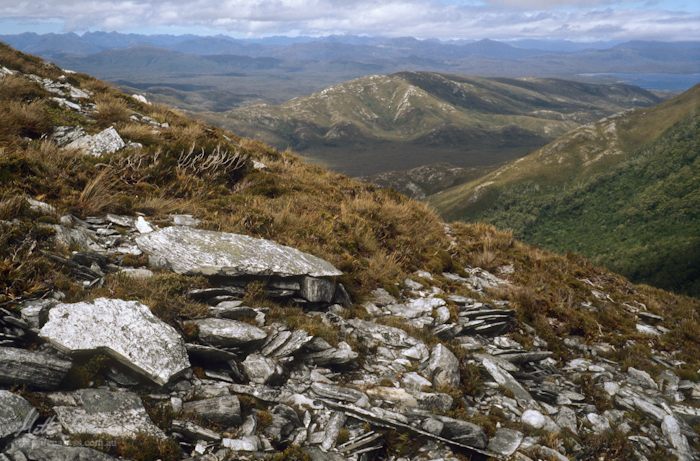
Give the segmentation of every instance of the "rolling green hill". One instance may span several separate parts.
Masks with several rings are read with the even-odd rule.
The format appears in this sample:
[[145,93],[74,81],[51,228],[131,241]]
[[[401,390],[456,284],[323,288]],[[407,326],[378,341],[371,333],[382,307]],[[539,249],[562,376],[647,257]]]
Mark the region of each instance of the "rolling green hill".
[[464,77],[424,72],[403,72],[390,75],[365,77],[331,87],[307,97],[296,98],[277,106],[264,104],[245,107],[223,114],[210,114],[211,119],[246,136],[262,139],[280,148],[290,147],[323,164],[350,175],[367,175],[443,162],[462,167],[493,165],[521,156],[579,125],[628,108],[651,105],[660,101],[655,95],[639,88],[621,84],[599,85],[552,79],[515,79]]
[[528,241],[554,250],[579,252],[635,280],[696,295],[700,294],[700,102],[700,85],[656,107],[621,114],[578,129],[526,157],[510,163],[479,179],[434,195],[430,200],[447,217],[452,219],[481,220],[514,230],[517,236]]

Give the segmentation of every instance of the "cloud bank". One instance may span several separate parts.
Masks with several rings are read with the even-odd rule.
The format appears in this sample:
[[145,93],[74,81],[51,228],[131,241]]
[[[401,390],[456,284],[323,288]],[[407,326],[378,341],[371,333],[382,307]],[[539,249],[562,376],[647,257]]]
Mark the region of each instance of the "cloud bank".
[[434,0],[124,0],[0,0],[0,17],[5,24],[31,29],[31,24],[52,23],[64,31],[109,30],[128,32],[204,31],[239,36],[357,34],[452,39],[473,39],[486,37],[496,39],[523,38],[545,38],[579,40],[641,39],[700,40],[700,7],[691,2],[677,1],[648,1],[621,2],[606,0],[490,0],[482,1]]

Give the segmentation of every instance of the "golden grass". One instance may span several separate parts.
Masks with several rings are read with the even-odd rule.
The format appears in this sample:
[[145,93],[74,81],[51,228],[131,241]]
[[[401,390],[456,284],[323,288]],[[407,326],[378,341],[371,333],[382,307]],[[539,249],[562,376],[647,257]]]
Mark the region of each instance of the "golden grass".
[[106,95],[99,95],[95,97],[96,111],[94,118],[100,125],[105,126],[128,121],[132,112],[122,98],[112,96],[110,93]]

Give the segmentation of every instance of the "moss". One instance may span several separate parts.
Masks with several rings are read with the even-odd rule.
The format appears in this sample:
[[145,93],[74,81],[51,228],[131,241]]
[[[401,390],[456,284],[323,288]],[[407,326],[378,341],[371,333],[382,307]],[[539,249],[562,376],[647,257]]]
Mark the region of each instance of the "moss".
[[616,430],[610,430],[597,434],[585,434],[581,439],[582,452],[578,454],[579,459],[607,459],[612,460],[635,459],[634,448],[624,433]]
[[255,414],[260,429],[264,429],[270,426],[273,421],[273,417],[271,413],[265,409],[257,410]]
[[182,456],[182,452],[178,444],[173,440],[160,438],[145,434],[139,434],[132,438],[118,438],[106,436],[80,435],[73,437],[72,442],[75,445],[89,447],[108,454],[114,456],[135,461],[175,461],[180,460]]
[[273,455],[268,458],[271,461],[311,461],[311,458],[309,454],[305,452],[302,448],[298,447],[288,447],[282,451]]
[[64,381],[64,385],[69,388],[74,389],[86,388],[100,385],[104,383],[104,375],[114,363],[111,358],[103,354],[97,354],[88,358],[80,360],[75,360],[73,366],[67,375]]

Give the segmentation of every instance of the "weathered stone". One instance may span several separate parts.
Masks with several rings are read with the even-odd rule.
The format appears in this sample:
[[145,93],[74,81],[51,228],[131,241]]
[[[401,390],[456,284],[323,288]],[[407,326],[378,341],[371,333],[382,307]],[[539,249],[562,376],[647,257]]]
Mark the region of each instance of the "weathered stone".
[[224,438],[222,441],[222,446],[229,449],[234,451],[253,452],[258,451],[261,447],[260,439],[256,436],[246,436],[241,438],[235,439]]
[[60,384],[73,364],[69,361],[64,360],[52,354],[40,352],[34,352],[22,349],[5,347],[0,347],[0,384],[13,385],[26,385],[38,389],[47,390],[56,389]]
[[204,319],[185,322],[185,325],[193,325],[197,327],[199,338],[209,344],[216,346],[226,347],[235,346],[243,346],[261,342],[267,337],[267,333],[259,328],[249,324],[235,320],[225,319],[208,318]]
[[332,302],[340,305],[346,308],[352,307],[352,300],[349,294],[342,283],[337,283],[335,292],[333,298]]
[[402,383],[408,390],[419,391],[432,386],[432,382],[415,372],[410,372],[405,374],[402,378]]
[[434,385],[439,387],[444,386],[456,387],[460,385],[460,381],[459,362],[455,355],[446,347],[442,344],[438,344],[432,349],[427,369],[433,377],[433,381]]
[[201,223],[201,220],[193,217],[192,215],[184,214],[177,214],[175,215],[169,215],[172,219],[174,225],[183,226],[195,227]]
[[368,347],[379,346],[386,346],[404,348],[408,348],[417,345],[420,341],[408,335],[405,331],[398,328],[358,319],[351,319],[346,323],[354,328],[353,334],[364,341],[365,341]]
[[120,437],[133,437],[140,433],[146,434],[164,439],[165,434],[152,422],[147,414],[139,397],[135,394],[128,392],[120,392],[103,389],[82,389],[72,393],[58,394],[53,394],[48,397],[54,401],[61,403],[54,407],[58,421],[66,432],[71,435],[85,434],[90,435]]
[[440,436],[450,440],[481,449],[487,447],[487,437],[483,430],[477,425],[469,422],[441,416],[436,417],[443,423],[443,428]]
[[221,435],[215,432],[188,421],[172,420],[172,429],[181,434],[188,440],[193,441],[197,441],[201,440],[214,442],[221,440]]
[[679,461],[684,461],[694,459],[686,436],[682,434],[679,422],[673,415],[666,415],[663,420],[661,427],[663,433],[673,448],[675,453],[677,456]]
[[94,135],[83,135],[65,145],[65,148],[80,150],[88,154],[98,157],[102,155],[115,152],[125,147],[126,145],[115,129],[110,127]]
[[606,417],[595,413],[587,413],[586,418],[591,425],[594,432],[598,433],[606,431],[610,429],[610,423]]
[[241,364],[247,376],[252,383],[262,384],[266,384],[279,380],[284,371],[276,360],[257,354],[249,354]]
[[60,302],[54,299],[43,299],[41,300],[27,301],[22,304],[21,311],[21,318],[29,324],[33,328],[37,330],[41,328],[48,319],[48,313],[50,309]]
[[3,454],[10,461],[115,461],[118,459],[99,451],[88,447],[71,447],[49,441],[31,434],[25,434],[14,440],[0,456],[1,460]]
[[489,441],[488,446],[488,450],[506,457],[511,456],[519,447],[523,439],[523,435],[521,432],[506,428],[499,428],[494,435]]
[[300,349],[313,340],[313,336],[309,335],[305,330],[296,330],[292,332],[285,331],[278,334],[276,338],[272,342],[268,341],[262,349],[261,353],[266,356],[276,358],[282,358],[291,356],[296,354]]
[[238,355],[234,353],[221,349],[215,347],[198,344],[186,343],[187,354],[193,359],[205,361],[218,362],[226,362],[237,359]]
[[521,421],[526,425],[534,429],[542,429],[546,423],[546,419],[544,415],[540,412],[536,410],[530,409],[523,412],[521,417]]
[[30,403],[20,396],[5,390],[0,390],[0,441],[5,438],[12,435],[31,428],[31,426],[38,415]]
[[528,391],[521,385],[518,382],[511,374],[498,365],[494,359],[487,356],[480,356],[481,361],[483,366],[498,384],[511,391],[516,398],[521,400],[532,401],[532,397]]
[[574,410],[565,406],[560,407],[555,420],[556,424],[563,429],[567,429],[574,434],[578,434],[577,421],[576,414]]
[[648,389],[657,390],[658,386],[649,373],[629,366],[628,371],[628,380],[633,383],[637,384],[644,388]]
[[373,297],[373,303],[377,306],[382,307],[387,305],[396,304],[396,299],[392,296],[383,288],[379,288],[372,291],[371,293]]
[[324,450],[327,451],[334,447],[340,431],[346,422],[346,415],[342,412],[336,411],[331,416],[326,426],[323,441],[320,447]]
[[471,288],[477,291],[482,291],[486,289],[491,289],[510,284],[505,280],[500,278],[483,269],[467,267],[465,270],[469,275],[466,280],[466,283],[471,286]]
[[154,273],[150,270],[145,268],[123,268],[119,270],[118,274],[125,277],[138,280],[144,280],[153,277]]
[[219,424],[225,426],[235,426],[241,423],[241,409],[239,400],[236,396],[228,395],[224,395],[219,397],[211,398],[184,403],[182,409],[185,414],[193,414],[204,421]]
[[325,279],[307,276],[302,279],[300,294],[303,298],[310,302],[315,302],[313,303],[321,302],[330,303],[333,299],[336,289],[336,284],[334,281]]
[[313,393],[324,398],[346,402],[356,404],[359,402],[368,402],[368,397],[360,391],[353,389],[330,384],[318,383],[313,383],[310,388]]
[[343,274],[328,262],[317,257],[290,247],[284,246],[271,241],[243,235],[201,230],[178,226],[172,226],[140,236],[135,240],[140,248],[151,257],[152,264],[158,267],[166,267],[178,273],[233,276],[250,275],[263,275],[329,277]]
[[304,354],[303,359],[311,362],[319,366],[340,365],[345,365],[354,361],[358,358],[359,354],[351,349],[351,346],[342,340],[337,347],[330,347],[324,350]]
[[448,394],[442,393],[438,393],[416,392],[414,395],[417,401],[419,408],[429,411],[439,413],[443,413],[449,411],[454,406],[454,399]]
[[190,365],[183,340],[175,329],[155,317],[147,306],[134,301],[127,301],[116,299],[98,298],[91,302],[56,305],[49,313],[49,321],[41,328],[40,335],[64,352],[77,353],[103,351],[133,370],[160,385],[166,384],[174,377],[188,369]]
[[279,404],[271,409],[272,421],[264,430],[265,435],[275,442],[282,442],[287,441],[294,431],[294,430],[302,425],[296,411],[287,405],[283,404]]

